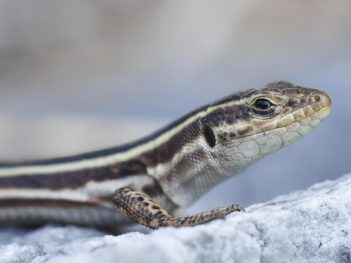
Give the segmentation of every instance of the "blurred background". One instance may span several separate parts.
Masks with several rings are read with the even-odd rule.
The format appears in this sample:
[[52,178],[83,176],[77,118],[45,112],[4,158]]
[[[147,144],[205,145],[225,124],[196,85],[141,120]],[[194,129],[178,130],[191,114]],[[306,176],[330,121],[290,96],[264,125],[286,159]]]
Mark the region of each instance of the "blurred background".
[[351,68],[351,2],[347,0],[324,1],[252,0],[228,1],[192,0],[180,1],[104,0],[96,1],[70,0],[52,1],[30,0],[24,1],[0,0],[0,159],[8,159],[58,156],[107,147],[134,140],[161,127],[176,118],[201,105],[243,89],[262,87],[266,83],[278,80],[285,80],[327,91],[333,99],[333,113],[312,135],[282,151],[264,159],[241,175],[233,178],[220,185],[189,209],[194,211],[235,202],[247,205],[268,200],[280,194],[307,187],[314,183],[339,177],[351,170],[350,150],[351,146],[350,98]]

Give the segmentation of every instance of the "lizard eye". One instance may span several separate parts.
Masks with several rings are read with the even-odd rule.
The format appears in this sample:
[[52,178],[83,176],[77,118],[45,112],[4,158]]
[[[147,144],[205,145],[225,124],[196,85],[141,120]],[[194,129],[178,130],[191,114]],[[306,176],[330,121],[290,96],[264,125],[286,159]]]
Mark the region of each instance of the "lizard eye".
[[271,102],[265,99],[257,99],[254,103],[254,107],[256,107],[256,108],[261,110],[265,110],[269,109],[272,105]]
[[263,116],[269,115],[274,112],[275,108],[275,105],[267,99],[259,98],[255,100],[252,106],[252,108],[253,112],[260,115],[265,115]]

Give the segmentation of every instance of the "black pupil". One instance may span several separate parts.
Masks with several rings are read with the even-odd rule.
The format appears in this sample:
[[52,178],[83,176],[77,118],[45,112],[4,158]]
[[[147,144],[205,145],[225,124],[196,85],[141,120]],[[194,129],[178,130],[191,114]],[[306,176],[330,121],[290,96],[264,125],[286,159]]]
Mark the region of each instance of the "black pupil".
[[255,107],[262,110],[266,110],[270,108],[271,107],[271,103],[268,100],[264,99],[259,99],[255,101]]

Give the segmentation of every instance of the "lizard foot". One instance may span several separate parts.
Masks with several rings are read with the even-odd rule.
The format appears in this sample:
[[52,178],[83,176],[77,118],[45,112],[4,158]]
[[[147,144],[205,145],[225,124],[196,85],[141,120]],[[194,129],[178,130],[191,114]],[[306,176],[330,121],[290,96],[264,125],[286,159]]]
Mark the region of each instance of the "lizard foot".
[[193,226],[206,223],[216,219],[223,218],[230,213],[235,212],[246,211],[238,205],[232,205],[225,208],[216,208],[209,211],[190,216],[174,218],[165,210],[147,196],[130,188],[126,187],[117,190],[114,194],[113,201],[114,204],[121,213],[130,219],[138,223],[146,226],[152,229],[156,229],[162,227],[173,226],[171,227]]

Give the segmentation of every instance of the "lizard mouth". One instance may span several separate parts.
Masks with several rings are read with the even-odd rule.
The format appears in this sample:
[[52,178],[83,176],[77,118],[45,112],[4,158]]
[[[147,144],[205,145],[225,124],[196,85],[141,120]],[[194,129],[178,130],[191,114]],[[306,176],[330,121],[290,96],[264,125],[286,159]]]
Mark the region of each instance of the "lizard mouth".
[[309,97],[309,104],[286,115],[280,118],[277,122],[277,128],[283,128],[283,127],[287,128],[296,126],[301,125],[309,125],[315,127],[330,114],[331,108],[331,98],[324,92],[319,91],[317,92],[313,92]]
[[281,139],[284,146],[291,143],[308,134],[326,118],[330,114],[331,108],[331,99],[326,93],[322,92],[316,92],[311,94],[309,100],[309,104],[286,115],[281,118],[277,123],[277,127],[267,132],[273,135],[278,135]]
[[313,95],[307,105],[304,106],[286,114],[277,119],[277,118],[270,121],[260,122],[251,121],[250,129],[244,128],[249,131],[245,135],[241,136],[241,140],[240,147],[248,151],[250,150],[253,154],[249,159],[252,160],[262,157],[296,141],[308,134],[326,118],[330,114],[331,108],[331,100],[329,96],[324,93],[319,93],[319,98],[317,95]]

